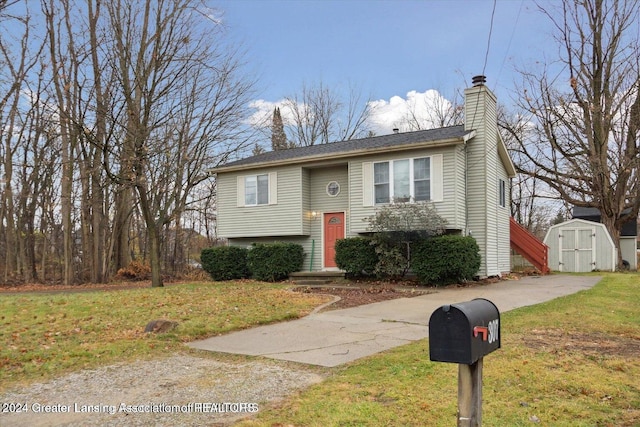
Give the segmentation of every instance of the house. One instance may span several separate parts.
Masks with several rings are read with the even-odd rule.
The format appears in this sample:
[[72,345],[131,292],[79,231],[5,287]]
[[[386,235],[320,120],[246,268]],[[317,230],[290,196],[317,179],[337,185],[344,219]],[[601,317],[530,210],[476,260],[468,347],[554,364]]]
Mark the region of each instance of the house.
[[[637,254],[638,222],[634,220],[630,220],[623,224],[620,231],[619,244],[621,256],[629,269],[634,270],[638,269]],[[601,223],[601,216],[600,211],[596,208],[573,207],[572,212],[573,219],[581,219],[598,223]],[[622,214],[628,214],[630,210],[625,210]]]
[[248,246],[255,242],[285,241],[301,244],[306,252],[304,271],[336,270],[334,244],[337,239],[365,234],[368,226],[366,219],[375,214],[377,208],[398,198],[408,198],[419,201],[430,201],[439,214],[447,220],[449,231],[474,236],[480,248],[482,261],[478,275],[482,277],[494,276],[510,271],[510,179],[516,172],[497,130],[496,97],[484,84],[484,76],[477,76],[472,87],[465,89],[465,124],[437,129],[400,133],[264,153],[228,163],[214,169],[217,181],[218,234],[232,245]]

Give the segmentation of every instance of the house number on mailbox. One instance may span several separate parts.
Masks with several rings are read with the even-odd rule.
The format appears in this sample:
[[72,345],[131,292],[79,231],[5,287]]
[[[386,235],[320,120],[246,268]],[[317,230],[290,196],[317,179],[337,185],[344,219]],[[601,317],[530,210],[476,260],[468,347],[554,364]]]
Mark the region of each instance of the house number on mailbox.
[[499,336],[498,337],[499,331],[499,320],[497,319],[493,319],[495,320],[490,321],[488,325],[489,334],[488,338],[488,342],[491,343],[495,342],[498,340]]
[[494,319],[488,323],[487,327],[479,326],[474,327],[473,332],[473,336],[476,337],[480,336],[482,340],[491,343],[497,342],[499,338],[499,319]]

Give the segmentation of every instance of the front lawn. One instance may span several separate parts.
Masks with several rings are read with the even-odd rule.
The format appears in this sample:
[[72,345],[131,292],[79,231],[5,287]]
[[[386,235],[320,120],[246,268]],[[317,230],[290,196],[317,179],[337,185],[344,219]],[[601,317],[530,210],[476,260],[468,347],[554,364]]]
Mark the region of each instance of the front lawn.
[[[501,427],[540,425],[557,426],[640,426],[640,274],[606,274],[604,279],[593,289],[538,305],[502,314],[502,348],[484,359],[483,411],[483,425]],[[345,367],[335,369],[334,375],[326,381],[294,396],[278,407],[262,411],[257,419],[243,422],[242,426],[456,426],[457,396],[457,364],[429,362],[428,339],[355,362]]]
[[[108,291],[12,294],[8,293],[0,294],[0,392],[22,381],[43,380],[66,372],[119,362],[166,355],[178,350],[185,351],[183,343],[253,326],[301,317],[328,299],[328,297],[288,291],[284,285],[245,281],[178,285],[162,288],[148,288]],[[180,324],[174,331],[162,334],[145,334],[144,329],[149,320],[164,319],[176,321]]]

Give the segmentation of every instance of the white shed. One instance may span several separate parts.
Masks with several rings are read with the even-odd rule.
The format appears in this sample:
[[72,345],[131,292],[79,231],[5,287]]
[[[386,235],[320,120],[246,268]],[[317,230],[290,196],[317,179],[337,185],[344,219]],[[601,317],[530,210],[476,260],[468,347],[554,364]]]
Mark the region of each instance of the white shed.
[[545,236],[544,242],[549,248],[548,258],[549,262],[549,267],[553,270],[565,272],[589,272],[594,270],[615,271],[617,256],[616,248],[610,235],[603,224],[581,219],[574,219],[552,226]]

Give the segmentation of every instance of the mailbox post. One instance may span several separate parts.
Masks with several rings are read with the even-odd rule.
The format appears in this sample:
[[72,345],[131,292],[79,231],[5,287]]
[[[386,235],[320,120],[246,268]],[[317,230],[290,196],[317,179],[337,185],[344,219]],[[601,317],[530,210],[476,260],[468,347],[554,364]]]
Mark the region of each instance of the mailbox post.
[[501,347],[500,334],[500,315],[498,309],[491,301],[480,298],[465,302],[443,306],[433,312],[429,322],[429,343],[431,360],[459,364],[458,377],[458,427],[479,427],[482,423],[482,381],[483,357]]

